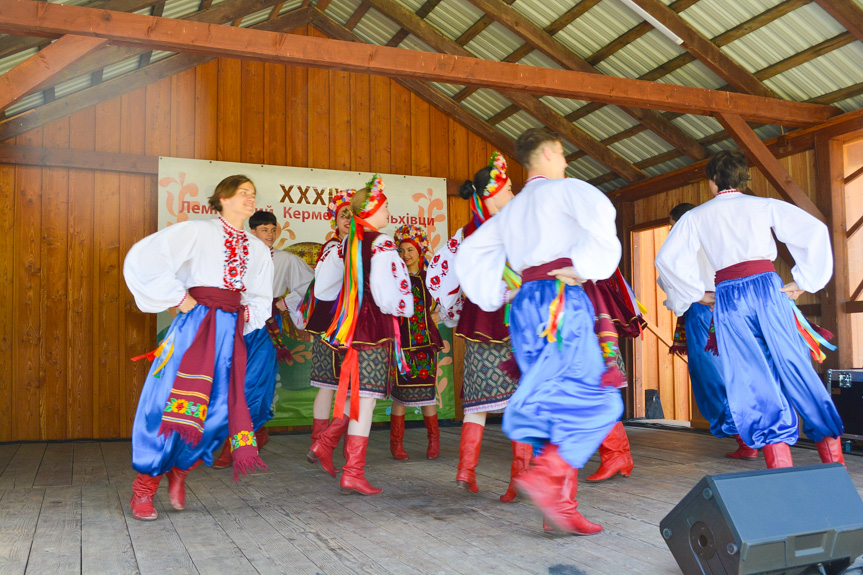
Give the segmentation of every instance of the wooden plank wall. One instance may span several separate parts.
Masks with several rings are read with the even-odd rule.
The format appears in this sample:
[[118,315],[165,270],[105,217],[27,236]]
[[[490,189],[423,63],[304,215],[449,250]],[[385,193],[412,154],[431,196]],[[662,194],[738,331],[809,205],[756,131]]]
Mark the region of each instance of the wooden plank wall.
[[[0,214],[0,309],[0,441],[129,437],[139,392],[149,366],[127,359],[155,347],[155,317],[138,311],[122,277],[122,260],[133,243],[156,229],[157,177],[75,169],[41,168],[0,164],[0,192],[13,203]],[[216,60],[29,132],[8,144],[334,169],[386,172],[464,180],[489,161],[493,146],[391,80],[374,76],[234,60]],[[456,229],[467,222],[467,203],[456,198],[449,204],[458,215],[450,221]],[[519,188],[525,179],[521,167],[508,157],[514,182]],[[320,34],[313,30],[299,30],[303,34]]]
[[[680,360],[669,360],[665,346],[654,337],[645,336],[644,341],[634,343],[635,352],[642,360],[636,362],[635,376],[641,379],[632,387],[641,397],[635,399],[635,416],[644,415],[639,407],[643,402],[643,389],[658,389],[666,417],[693,421],[693,425],[703,428],[704,422],[690,398],[688,377]],[[652,311],[647,314],[647,319],[660,328],[663,334],[673,334],[673,315],[661,305],[664,295],[655,283],[655,270],[652,260],[668,233],[657,227],[653,233],[635,232],[640,242],[633,242],[633,285],[637,295]],[[638,227],[653,222],[664,224],[672,207],[685,201],[698,205],[711,198],[706,179],[665,193],[634,202],[634,226]],[[779,160],[785,168],[808,195],[815,201],[816,186],[815,151],[807,151]],[[758,196],[781,198],[758,169],[752,167],[749,187]],[[791,281],[790,267],[778,258],[775,263],[778,271],[785,281]],[[799,305],[821,303],[818,294],[803,294],[798,300]],[[811,316],[817,321],[819,316]]]
[[[850,229],[863,215],[863,176],[859,176],[847,183],[845,189],[845,199],[846,217],[845,230]],[[848,270],[850,289],[852,293],[863,280],[863,233],[858,231],[848,239]],[[839,367],[863,367],[863,313],[851,314],[852,348],[852,365]],[[845,177],[848,178],[863,167],[863,140],[845,144],[844,153]],[[844,294],[847,299],[852,294]],[[858,300],[863,299],[858,296]]]

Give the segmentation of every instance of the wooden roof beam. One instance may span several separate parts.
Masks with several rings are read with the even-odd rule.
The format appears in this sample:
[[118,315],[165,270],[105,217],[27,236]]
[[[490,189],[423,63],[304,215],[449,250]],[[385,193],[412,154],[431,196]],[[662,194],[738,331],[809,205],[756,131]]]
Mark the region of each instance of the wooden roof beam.
[[749,72],[731,58],[722,52],[719,47],[703,36],[682,19],[679,15],[657,0],[631,0],[658,21],[669,30],[683,40],[683,47],[714,72],[738,90],[745,93],[767,97],[776,96]]
[[[434,10],[434,8],[443,0],[428,0],[416,11],[416,16],[423,19]],[[388,46],[398,46],[411,33],[402,27],[386,44]]]
[[48,84],[52,79],[79,59],[107,44],[107,40],[98,38],[66,35],[0,76],[0,110],[4,110],[29,94]]
[[[181,54],[166,58],[139,70],[110,79],[95,86],[84,89],[7,119],[0,121],[0,141],[11,138],[43,125],[99,103],[116,97],[212,60],[212,56],[202,56],[194,54]],[[289,30],[308,24],[311,14],[310,9],[301,8],[282,15],[274,20],[265,21],[251,28],[262,30]]]
[[817,4],[835,19],[858,40],[863,41],[863,10],[852,0],[815,0]]
[[[633,167],[631,163],[564,118],[534,95],[502,90],[501,93],[520,108],[536,118],[542,123],[556,131],[563,137],[604,165],[616,172],[629,181],[634,181],[646,178],[646,174]],[[429,24],[401,6],[388,0],[367,0],[371,5],[398,25],[407,30],[438,51],[457,56],[472,57],[466,49],[436,30]]]
[[4,9],[0,15],[0,30],[8,33],[53,36],[75,33],[109,39],[112,43],[210,56],[230,57],[378,74],[386,76],[461,84],[470,84],[490,88],[697,114],[736,113],[749,120],[794,125],[809,125],[821,123],[842,112],[836,108],[695,88],[570,71],[486,61],[481,59],[349,43],[332,40],[208,24],[25,0],[4,0]]
[[[542,52],[565,68],[590,73],[600,74],[600,72],[517,11],[506,5],[500,0],[468,0],[475,6],[491,15],[497,21],[522,38],[529,44]],[[621,107],[622,111],[646,126],[657,135],[692,159],[699,160],[705,158],[709,153],[680,128],[653,111],[626,107]]]
[[[481,137],[492,143],[502,152],[512,157],[516,156],[514,142],[506,136],[464,109],[444,94],[429,85],[417,80],[411,80],[395,79],[398,83],[410,90],[444,113]],[[344,41],[363,43],[365,42],[351,31],[320,11],[314,11],[309,24],[331,37]]]
[[756,165],[781,196],[822,221],[826,221],[824,214],[795,181],[787,171],[748,125],[740,116],[733,114],[719,114],[717,119],[746,155],[752,164]]

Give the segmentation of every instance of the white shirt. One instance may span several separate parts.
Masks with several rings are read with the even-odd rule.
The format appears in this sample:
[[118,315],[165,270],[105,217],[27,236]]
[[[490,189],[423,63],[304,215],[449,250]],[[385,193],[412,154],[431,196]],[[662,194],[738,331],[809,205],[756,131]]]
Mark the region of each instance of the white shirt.
[[455,258],[456,273],[462,289],[467,297],[485,311],[494,311],[503,305],[503,294],[500,285],[506,261],[517,272],[562,258],[571,258],[577,276],[587,280],[608,279],[617,268],[621,254],[621,246],[616,234],[615,220],[616,212],[608,198],[594,186],[576,179],[539,179],[528,183],[516,197],[461,244]]
[[271,249],[274,268],[274,275],[273,292],[275,297],[279,297],[285,294],[283,299],[291,318],[295,325],[302,319],[298,309],[302,303],[306,291],[314,276],[314,270],[299,257],[286,251]]
[[[406,266],[398,255],[393,238],[381,233],[375,239],[372,245],[372,253],[370,275],[370,287],[373,300],[384,314],[405,317],[413,315],[414,306],[409,274]],[[334,243],[330,246],[325,246],[325,252],[315,268],[315,294],[317,298],[329,301],[336,300],[340,294],[345,270],[344,265],[344,257],[345,243]]]
[[[699,273],[699,277],[705,286],[705,291],[710,292],[715,291],[715,273],[703,249],[699,249],[697,255],[697,261]],[[668,286],[661,276],[657,276],[657,282],[661,289],[669,296],[662,304],[670,311],[674,312],[675,309],[688,308],[688,304],[684,305],[683,302],[676,301],[673,299],[676,292]]]
[[[177,223],[144,238],[132,246],[125,259],[123,272],[125,280],[141,312],[158,313],[180,304],[188,289],[196,286],[224,288],[226,253],[222,218]],[[244,334],[262,327],[271,315],[273,292],[273,266],[268,247],[257,238],[247,233],[249,251],[245,274],[241,277],[245,291],[241,291],[241,302],[248,307],[249,320],[245,325]]]
[[815,292],[823,288],[832,276],[833,260],[828,230],[824,224],[803,210],[789,203],[776,199],[748,196],[738,192],[723,193],[684,214],[672,229],[656,257],[655,264],[662,278],[675,314],[682,315],[692,303],[700,301],[711,286],[701,277],[697,260],[699,248],[703,250],[712,269],[720,270],[742,262],[758,260],[776,260],[777,250],[771,230],[779,240],[785,243],[794,258],[795,264],[791,271],[793,279],[803,291]]

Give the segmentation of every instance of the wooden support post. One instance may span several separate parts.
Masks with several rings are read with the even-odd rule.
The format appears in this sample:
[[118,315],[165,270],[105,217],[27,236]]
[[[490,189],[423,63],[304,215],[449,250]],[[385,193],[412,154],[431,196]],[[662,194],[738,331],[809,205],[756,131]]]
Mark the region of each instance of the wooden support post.
[[833,343],[839,347],[835,353],[826,352],[825,368],[851,368],[853,359],[851,324],[851,320],[844,306],[849,294],[848,257],[848,239],[846,229],[845,194],[843,145],[841,141],[817,139],[816,144],[816,189],[818,204],[827,216],[827,223],[832,241],[834,261],[834,275],[821,293],[821,325],[836,334]]
[[[635,220],[634,202],[621,202],[617,207],[617,231],[622,249],[621,261],[619,267],[624,277],[632,284],[634,284],[632,258],[631,233]],[[644,391],[635,389],[635,380],[633,371],[635,347],[632,338],[628,338],[623,342],[625,351],[624,358],[629,385],[624,393],[625,417],[630,418],[636,416],[636,397],[642,397]]]
[[816,205],[792,178],[776,158],[754,132],[738,114],[717,114],[717,119],[738,144],[743,152],[747,155],[751,162],[755,164],[774,187],[786,200],[798,206],[823,222],[826,218]]

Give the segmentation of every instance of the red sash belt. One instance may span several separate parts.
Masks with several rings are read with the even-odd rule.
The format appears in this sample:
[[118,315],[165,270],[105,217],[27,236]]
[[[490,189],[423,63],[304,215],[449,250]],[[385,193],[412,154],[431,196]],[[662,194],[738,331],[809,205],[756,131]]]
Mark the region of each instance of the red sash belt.
[[548,280],[555,280],[553,276],[547,275],[552,271],[563,268],[573,266],[572,262],[570,258],[559,258],[555,260],[544,264],[527,268],[522,273],[522,282],[525,283],[533,281]]
[[775,268],[773,264],[770,260],[753,260],[738,263],[717,271],[715,275],[715,284],[717,285],[724,281],[743,278],[763,273],[771,272],[775,272]]

